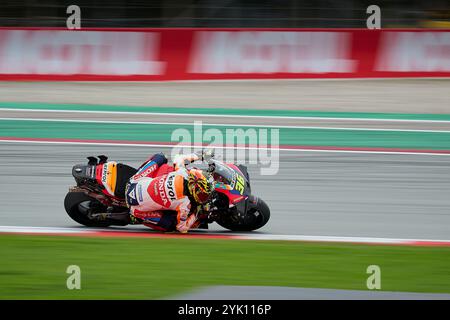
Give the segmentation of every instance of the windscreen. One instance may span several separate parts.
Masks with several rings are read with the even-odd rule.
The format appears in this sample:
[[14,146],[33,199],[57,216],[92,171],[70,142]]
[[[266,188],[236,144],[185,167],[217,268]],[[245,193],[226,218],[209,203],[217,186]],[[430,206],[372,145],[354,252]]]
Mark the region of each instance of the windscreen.
[[222,182],[226,184],[230,184],[234,180],[234,176],[236,175],[235,171],[230,168],[221,162],[217,160],[210,160],[210,162],[214,164],[215,168],[213,174],[215,180],[219,182]]

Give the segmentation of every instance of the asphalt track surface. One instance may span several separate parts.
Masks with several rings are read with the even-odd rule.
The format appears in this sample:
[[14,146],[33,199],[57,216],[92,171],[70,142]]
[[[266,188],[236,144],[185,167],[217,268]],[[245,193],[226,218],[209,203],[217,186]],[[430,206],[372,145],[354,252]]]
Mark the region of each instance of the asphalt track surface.
[[170,297],[170,299],[181,300],[194,300],[198,301],[209,300],[450,300],[450,294],[415,293],[407,292],[399,292],[360,290],[345,290],[323,289],[303,288],[281,287],[247,286],[215,286],[213,287],[199,289],[185,294],[174,297]]
[[450,89],[450,79],[319,79],[277,80],[208,81],[172,82],[113,82],[0,82],[0,97],[3,102],[14,102],[83,103],[136,106],[208,107],[243,109],[277,109],[335,111],[370,112],[431,113],[450,113],[449,95]]
[[[284,151],[280,155],[279,173],[270,177],[261,175],[259,167],[250,164],[249,169],[254,193],[264,199],[272,210],[271,221],[258,232],[275,234],[331,236],[351,236],[449,240],[450,233],[450,156],[399,154]],[[22,143],[12,142],[0,142],[0,225],[21,226],[75,227],[76,223],[67,216],[63,207],[63,200],[69,186],[74,184],[70,168],[77,163],[85,163],[85,156],[105,154],[114,160],[137,166],[153,153],[162,150],[170,153],[170,149],[159,149],[143,146],[106,146]],[[223,230],[220,226],[213,224],[211,230]],[[125,228],[145,228],[141,226],[131,226]]]

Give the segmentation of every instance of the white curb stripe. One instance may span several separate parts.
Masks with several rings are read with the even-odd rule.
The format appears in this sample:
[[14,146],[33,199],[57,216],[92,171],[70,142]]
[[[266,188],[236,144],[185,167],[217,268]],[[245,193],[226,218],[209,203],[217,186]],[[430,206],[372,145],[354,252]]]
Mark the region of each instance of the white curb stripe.
[[[26,140],[27,138],[20,139],[20,140],[12,138],[10,139],[0,139],[0,143],[19,143],[40,144],[81,145],[104,146],[142,147],[156,147],[161,148],[186,147],[191,147],[188,145],[167,144],[137,143],[104,142],[96,141],[46,141]],[[294,152],[316,152],[339,153],[351,153],[374,154],[384,154],[389,155],[393,154],[398,155],[419,155],[442,156],[450,156],[450,153],[434,152],[399,151],[383,150],[368,150],[336,149],[319,149],[315,149],[304,147],[299,147],[289,148],[279,147],[275,150]],[[222,147],[212,146],[213,148],[230,149],[241,150],[239,149],[252,150],[261,150],[272,151],[276,148],[258,147],[220,146]]]
[[[203,233],[193,233],[193,234],[207,237],[210,236],[228,236],[232,239],[249,240],[282,241],[326,242],[341,243],[381,244],[394,245],[417,245],[417,243],[428,245],[450,246],[450,240],[414,239],[385,238],[367,237],[353,237],[331,236],[286,235],[266,234],[250,234],[228,233],[207,232]],[[52,234],[56,235],[79,234],[95,235],[97,233],[107,233],[113,235],[117,233],[139,234],[146,235],[150,233],[157,236],[155,232],[143,229],[130,229],[126,230],[108,229],[94,229],[43,227],[11,226],[0,226],[0,233],[36,234]],[[160,234],[162,238],[165,234]]]
[[82,230],[67,228],[61,228],[41,227],[37,227],[17,226],[0,226],[0,233],[38,233],[36,234],[43,233],[52,233],[56,234],[63,233],[82,233],[86,232],[86,230]]
[[105,114],[139,115],[154,115],[177,116],[211,117],[228,118],[239,118],[270,119],[277,119],[322,120],[345,121],[364,121],[397,122],[407,122],[430,123],[449,123],[450,120],[438,120],[416,119],[398,119],[386,118],[388,119],[380,118],[339,117],[301,116],[284,116],[270,115],[266,116],[260,115],[246,115],[224,114],[187,113],[175,113],[153,112],[150,111],[146,112],[135,111],[137,112],[123,111],[109,111],[87,110],[70,110],[48,109],[4,108],[0,108],[0,111],[40,112],[50,112],[52,113],[57,112],[62,113]]

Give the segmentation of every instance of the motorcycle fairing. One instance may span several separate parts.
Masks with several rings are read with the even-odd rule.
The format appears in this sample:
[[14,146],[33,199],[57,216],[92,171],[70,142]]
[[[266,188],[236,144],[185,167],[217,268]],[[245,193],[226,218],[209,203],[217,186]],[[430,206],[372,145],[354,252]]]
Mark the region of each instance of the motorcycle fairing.
[[99,184],[104,186],[106,193],[112,196],[116,195],[115,194],[117,178],[117,164],[114,160],[106,163],[101,164],[96,166],[96,179]]
[[219,181],[216,185],[216,191],[224,194],[228,197],[229,201],[229,205],[232,206],[247,199],[251,191],[250,190],[248,181],[246,175],[243,174],[239,167],[233,164],[223,164],[215,160],[215,173],[224,179],[216,179]]

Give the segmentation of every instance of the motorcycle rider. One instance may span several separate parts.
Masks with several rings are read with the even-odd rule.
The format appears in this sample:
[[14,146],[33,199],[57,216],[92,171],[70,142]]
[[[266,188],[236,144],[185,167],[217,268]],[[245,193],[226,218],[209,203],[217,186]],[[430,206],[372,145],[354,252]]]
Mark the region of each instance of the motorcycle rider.
[[[177,230],[182,233],[186,233],[190,229],[198,226],[197,214],[200,210],[201,206],[207,203],[210,198],[214,188],[212,179],[200,170],[186,168],[186,162],[192,162],[201,158],[195,153],[186,155],[180,154],[173,158],[173,167],[167,165],[168,161],[164,154],[160,153],[154,155],[140,166],[136,174],[131,177],[127,185],[125,195],[132,219],[140,218],[144,225],[160,231],[172,231]],[[171,210],[177,214],[170,214]]]

